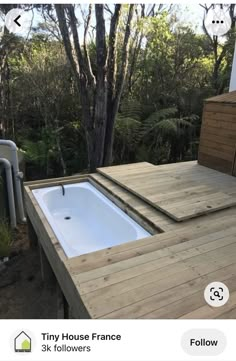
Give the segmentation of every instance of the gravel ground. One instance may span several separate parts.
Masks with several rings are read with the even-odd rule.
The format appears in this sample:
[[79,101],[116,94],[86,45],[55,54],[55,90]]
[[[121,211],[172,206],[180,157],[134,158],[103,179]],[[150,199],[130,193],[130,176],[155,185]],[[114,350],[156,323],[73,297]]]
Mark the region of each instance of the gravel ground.
[[52,319],[57,317],[56,310],[56,283],[47,284],[43,283],[40,272],[39,250],[30,248],[27,233],[27,226],[21,225],[15,235],[15,240],[13,244],[9,261],[0,266],[0,319]]

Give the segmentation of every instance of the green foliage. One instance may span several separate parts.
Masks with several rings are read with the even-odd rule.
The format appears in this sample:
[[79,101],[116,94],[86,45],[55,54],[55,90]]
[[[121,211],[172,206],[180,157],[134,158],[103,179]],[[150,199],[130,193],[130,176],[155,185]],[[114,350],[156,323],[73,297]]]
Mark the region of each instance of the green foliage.
[[10,251],[10,247],[12,240],[12,233],[8,224],[6,221],[0,221],[0,257],[5,257],[9,256]]
[[209,41],[207,46],[206,36],[196,34],[189,26],[176,22],[174,18],[170,19],[165,12],[157,17],[149,19],[149,26],[147,32],[147,42],[145,52],[142,56],[142,60],[138,65],[140,68],[140,75],[134,89],[135,94],[140,101],[153,105],[158,109],[162,108],[177,107],[181,113],[188,114],[194,113],[200,115],[202,107],[202,102],[204,98],[211,94],[211,79],[214,59],[211,51]]
[[[141,105],[133,99],[131,102],[126,101],[121,106],[121,111],[117,117],[116,124],[116,131],[115,154],[120,155],[114,160],[117,162],[129,161],[131,157],[133,161],[142,160],[142,156],[146,160],[151,159],[153,163],[159,163],[171,161],[183,160],[188,151],[194,156],[196,154],[191,152],[191,145],[195,137],[195,132],[199,118],[197,115],[183,116],[177,116],[178,112],[176,107],[157,110],[151,113],[146,117]],[[129,159],[127,159],[127,154]]]
[[134,154],[136,150],[136,145],[142,123],[141,122],[143,114],[143,109],[140,103],[133,99],[130,100],[123,100],[120,107],[120,111],[117,116],[115,126],[115,142],[114,146],[115,162],[118,163],[134,158]]
[[47,157],[48,157],[49,150],[46,143],[42,140],[41,140],[37,142],[33,142],[29,140],[24,140],[23,147],[23,148],[25,151],[25,159],[34,163],[38,163],[41,167],[45,166]]
[[163,109],[152,113],[144,120],[141,132],[140,133],[140,138],[142,138],[146,136],[151,132],[156,131],[160,134],[160,133],[165,134],[169,134],[172,132],[176,132],[176,128],[175,124],[170,117],[176,114],[177,110],[176,108],[166,108],[168,109]]
[[[44,35],[36,35],[26,43],[23,53],[15,54],[10,60],[12,75],[11,87],[13,108],[11,110],[14,115],[15,132],[17,136],[16,142],[26,151],[26,175],[29,179],[36,178],[43,178],[57,176],[61,176],[66,173],[70,174],[86,167],[86,153],[84,137],[84,132],[81,126],[81,109],[78,91],[75,85],[62,45],[57,41],[51,40]],[[73,159],[76,155],[77,159]]]
[[[163,156],[162,161],[166,162],[169,161],[174,161],[183,160],[186,152],[189,150],[190,144],[194,136],[194,132],[198,118],[198,116],[194,115],[183,117],[177,116],[177,108],[167,108],[153,113],[146,119],[143,122],[142,128],[140,132],[140,141],[147,145],[150,153],[155,154],[158,149],[161,149]],[[161,162],[160,155],[157,155],[158,162]],[[156,164],[157,161],[153,160]]]
[[41,139],[35,142],[28,139],[22,139],[22,148],[25,152],[25,158],[28,163],[34,166],[38,166],[42,173],[45,173],[46,176],[53,176],[53,169],[55,165],[59,163],[59,156],[56,141],[57,134],[63,132],[63,127],[57,129],[44,129],[42,132]]

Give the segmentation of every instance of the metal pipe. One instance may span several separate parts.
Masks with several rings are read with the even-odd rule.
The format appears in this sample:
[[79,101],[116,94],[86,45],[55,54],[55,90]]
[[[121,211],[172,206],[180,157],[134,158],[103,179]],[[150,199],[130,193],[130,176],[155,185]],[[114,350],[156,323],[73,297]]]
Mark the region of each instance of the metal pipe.
[[21,185],[21,181],[23,178],[23,173],[19,171],[18,157],[17,148],[15,143],[9,140],[0,140],[0,145],[2,145],[10,147],[11,151],[11,162],[13,169],[13,178],[15,186],[16,196],[17,206],[19,214],[20,221],[22,222],[26,222],[26,219],[23,204],[22,190]]
[[4,158],[0,158],[0,164],[1,162],[4,166],[6,173],[7,189],[8,195],[9,209],[11,226],[12,228],[16,228],[17,227],[16,218],[15,204],[13,186],[12,177],[11,164],[8,160]]
[[64,197],[65,193],[65,189],[63,184],[61,183],[58,185],[62,187],[62,194]]

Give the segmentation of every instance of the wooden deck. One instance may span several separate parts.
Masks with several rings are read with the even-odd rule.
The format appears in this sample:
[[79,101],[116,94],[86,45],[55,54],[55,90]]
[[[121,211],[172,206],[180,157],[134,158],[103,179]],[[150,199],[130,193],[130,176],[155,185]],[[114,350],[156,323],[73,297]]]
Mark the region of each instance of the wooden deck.
[[[197,197],[201,197],[200,188],[200,178],[204,186],[209,188],[205,196],[212,193],[212,188],[232,200],[236,193],[236,178],[219,173],[198,165],[194,162],[160,166],[154,166],[146,163],[104,168],[97,173],[88,176],[63,178],[63,184],[88,180],[132,217],[153,234],[153,236],[70,259],[66,257],[59,243],[32,194],[31,189],[58,184],[58,180],[35,182],[25,185],[26,205],[28,214],[65,296],[76,318],[236,318],[236,225],[235,220],[236,212],[235,203],[229,203],[226,209],[215,209],[210,214],[207,207],[200,217],[198,212],[180,222],[167,215],[160,206],[152,205],[149,200],[132,187],[142,184],[141,191],[149,189],[148,197],[154,197],[155,193],[150,186],[150,180],[163,185],[156,189],[156,197],[163,196],[158,202],[169,200],[171,205],[178,203],[180,209],[178,214],[183,214],[185,207],[197,203]],[[213,308],[206,304],[203,295],[206,285],[214,281],[223,281],[230,289],[230,299],[224,307]],[[178,196],[177,192],[184,192],[184,188],[173,189],[173,180],[180,186],[179,177],[184,177],[189,188],[187,196],[181,193],[183,201]],[[134,173],[138,179],[134,183]],[[204,202],[204,193],[200,202]],[[132,177],[132,186],[129,185]],[[145,185],[149,182],[149,188]]]

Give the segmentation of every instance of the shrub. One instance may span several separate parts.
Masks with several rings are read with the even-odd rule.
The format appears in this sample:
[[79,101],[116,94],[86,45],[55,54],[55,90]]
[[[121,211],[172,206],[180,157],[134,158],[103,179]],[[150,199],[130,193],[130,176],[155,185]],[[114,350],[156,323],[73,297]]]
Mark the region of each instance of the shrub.
[[0,221],[0,257],[5,257],[9,256],[10,251],[10,247],[12,240],[12,233],[10,228],[8,224],[5,220],[1,220],[3,221]]

